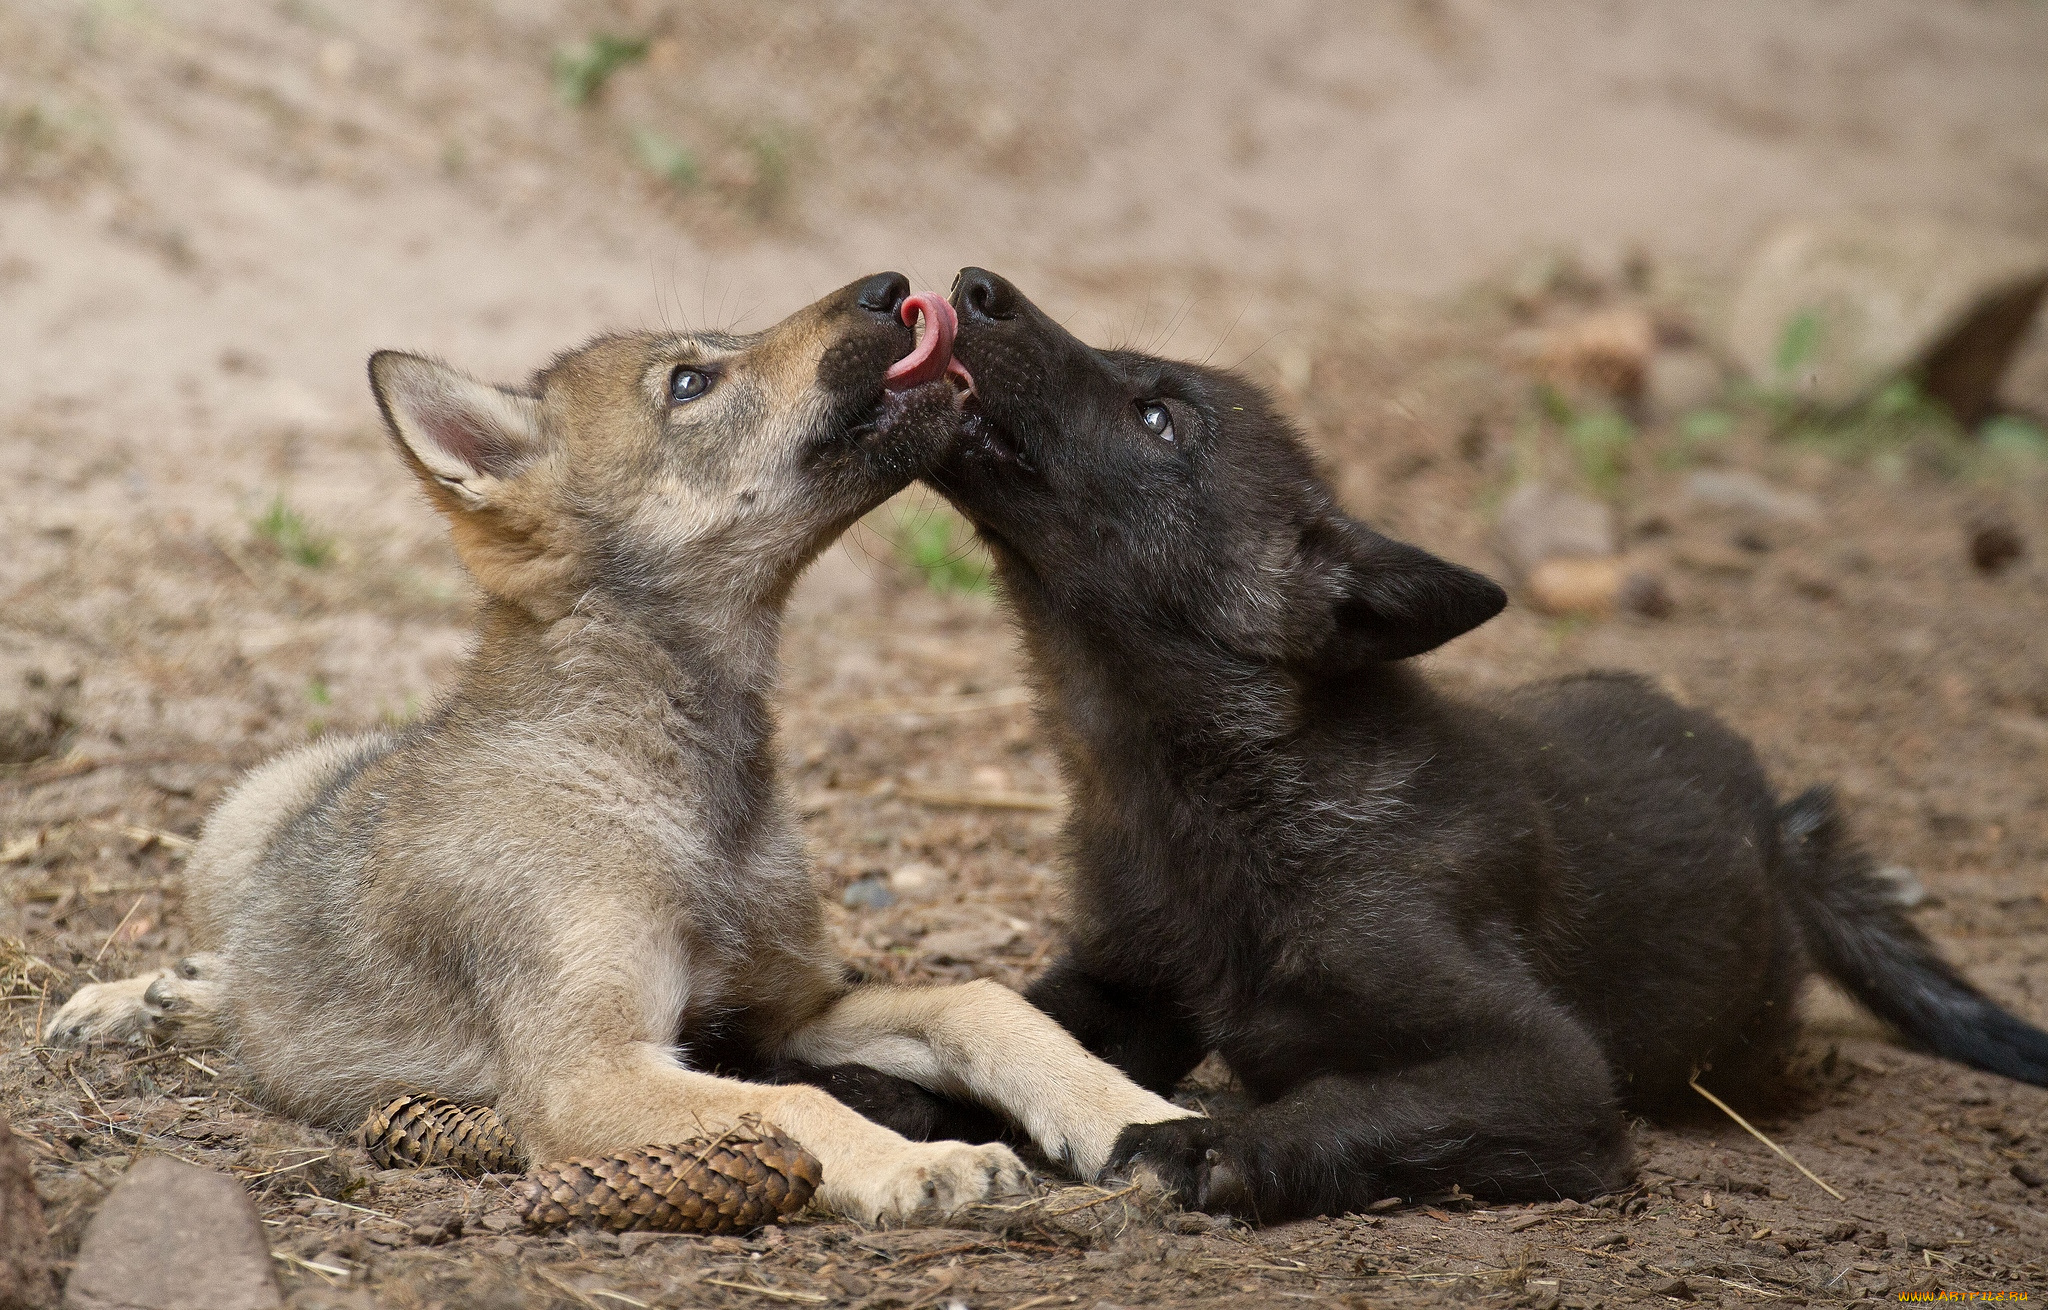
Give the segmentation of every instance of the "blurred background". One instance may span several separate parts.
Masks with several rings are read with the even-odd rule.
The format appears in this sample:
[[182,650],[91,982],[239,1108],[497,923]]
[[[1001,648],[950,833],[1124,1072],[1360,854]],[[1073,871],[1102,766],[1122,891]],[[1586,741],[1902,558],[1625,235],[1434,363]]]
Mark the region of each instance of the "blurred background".
[[[407,347],[506,382],[606,327],[758,328],[856,276],[893,267],[941,293],[963,263],[995,268],[1086,338],[1247,369],[1298,418],[1355,513],[1510,583],[1510,612],[1432,659],[1446,681],[1474,692],[1592,664],[1638,669],[1745,730],[1786,787],[1832,779],[1902,895],[2001,1000],[2048,1018],[2048,329],[2048,4],[2041,0],[1567,0],[830,2],[451,0],[3,0],[0,5],[0,883],[10,1031],[77,982],[171,959],[186,946],[176,871],[207,808],[242,767],[313,734],[409,721],[459,668],[472,599],[438,524],[386,449],[361,371],[370,350]],[[1056,946],[1059,784],[981,557],[959,521],[915,492],[871,516],[804,583],[788,632],[784,756],[845,951],[877,977],[1027,979]],[[72,1086],[20,1058],[7,1067],[41,1114],[76,1111]],[[138,1103],[201,1084],[126,1086]]]

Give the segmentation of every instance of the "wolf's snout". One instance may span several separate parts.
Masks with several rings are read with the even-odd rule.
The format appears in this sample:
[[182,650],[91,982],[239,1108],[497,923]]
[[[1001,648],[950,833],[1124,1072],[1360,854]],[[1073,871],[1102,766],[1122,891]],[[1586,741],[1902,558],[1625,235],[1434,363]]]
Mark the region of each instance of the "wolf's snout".
[[953,299],[961,316],[970,323],[1005,321],[1015,316],[1020,298],[1014,287],[1001,277],[977,267],[961,269],[954,286]]
[[899,272],[886,272],[869,277],[857,285],[855,292],[856,307],[876,313],[889,319],[897,317],[903,303],[910,293],[909,280]]
[[951,305],[935,295],[920,293],[903,300],[898,312],[904,323],[914,325],[921,317],[924,329],[914,348],[886,371],[883,385],[892,390],[906,390],[937,380],[951,372],[962,372],[952,359],[952,347],[958,328],[958,320]]

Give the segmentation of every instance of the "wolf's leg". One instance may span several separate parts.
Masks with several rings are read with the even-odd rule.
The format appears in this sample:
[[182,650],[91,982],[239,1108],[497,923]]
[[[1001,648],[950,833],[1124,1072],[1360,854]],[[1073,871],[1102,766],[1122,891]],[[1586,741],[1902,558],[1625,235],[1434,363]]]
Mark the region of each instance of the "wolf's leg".
[[667,1050],[653,1043],[633,1042],[592,1052],[563,1069],[533,1077],[500,1099],[499,1108],[536,1161],[618,1152],[653,1143],[673,1143],[726,1131],[749,1113],[777,1127],[817,1156],[824,1169],[818,1202],[824,1209],[864,1222],[935,1219],[972,1204],[1023,1191],[1029,1175],[1013,1153],[1001,1144],[914,1143],[864,1118],[814,1086],[747,1083],[687,1069]]
[[757,1080],[777,1084],[807,1084],[821,1088],[843,1104],[912,1141],[954,1140],[975,1143],[1003,1140],[1008,1126],[1001,1116],[973,1102],[944,1096],[910,1081],[860,1065],[846,1064],[823,1066],[785,1058],[769,1065]]
[[1100,1175],[1123,1128],[1185,1117],[1191,1114],[1133,1083],[1110,1065],[1088,1053],[1076,1039],[1014,991],[986,979],[956,986],[922,988],[872,987],[855,990],[790,1038],[782,1054],[819,1064],[859,1063],[950,1095],[963,1096],[1002,1112],[1026,1131],[1039,1148],[1086,1180]]
[[1591,1197],[1620,1189],[1635,1175],[1626,1128],[1610,1086],[1607,1065],[1589,1039],[1571,1050],[1534,1041],[1455,1053],[1420,1064],[1371,1073],[1321,1075],[1302,1081],[1284,1095],[1243,1115],[1130,1128],[1117,1145],[1112,1167],[1135,1176],[1149,1170],[1187,1206],[1268,1222],[1360,1210],[1382,1197],[1413,1197],[1448,1191],[1455,1184],[1488,1201],[1525,1201]]
[[220,1037],[215,1021],[219,1010],[223,959],[217,953],[201,953],[183,958],[175,967],[108,983],[89,984],[78,991],[46,1024],[42,1039],[50,1045],[81,1045],[93,1042],[136,1042],[147,1040],[198,1046],[217,1045]]
[[1076,1037],[1085,1048],[1117,1067],[1143,1087],[1165,1096],[1202,1060],[1207,1048],[1190,1017],[1165,996],[1120,986],[1093,974],[1071,953],[1058,961],[1026,989],[1025,998]]

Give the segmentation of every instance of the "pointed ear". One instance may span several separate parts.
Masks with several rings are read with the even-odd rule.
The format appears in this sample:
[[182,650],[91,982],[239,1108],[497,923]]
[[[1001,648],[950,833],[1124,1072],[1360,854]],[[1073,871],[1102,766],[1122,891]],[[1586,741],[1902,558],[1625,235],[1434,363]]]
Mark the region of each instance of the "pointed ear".
[[396,351],[379,351],[369,361],[371,385],[389,429],[419,477],[450,494],[457,507],[476,509],[488,503],[499,486],[515,474],[541,450],[539,404],[534,398],[482,383],[433,360]]
[[1304,533],[1303,553],[1320,567],[1330,605],[1329,623],[1308,662],[1319,670],[1337,672],[1422,654],[1488,621],[1505,607],[1507,596],[1500,586],[1474,570],[1446,561],[1414,546],[1384,536],[1334,510]]

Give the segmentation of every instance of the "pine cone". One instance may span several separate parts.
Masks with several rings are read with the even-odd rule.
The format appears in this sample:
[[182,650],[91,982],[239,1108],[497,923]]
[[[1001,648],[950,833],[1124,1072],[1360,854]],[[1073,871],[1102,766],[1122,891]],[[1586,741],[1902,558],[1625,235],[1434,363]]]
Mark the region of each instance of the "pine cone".
[[382,1168],[444,1166],[471,1177],[489,1173],[523,1173],[523,1151],[490,1106],[463,1107],[445,1099],[406,1095],[371,1113],[356,1133],[356,1139]]
[[772,1126],[749,1121],[713,1139],[697,1139],[674,1146],[651,1145],[623,1155],[548,1165],[512,1188],[515,1210],[531,1230],[542,1231],[584,1222],[617,1232],[653,1231],[719,1234],[746,1232],[793,1215],[807,1205],[820,1183],[822,1170],[817,1158]]

